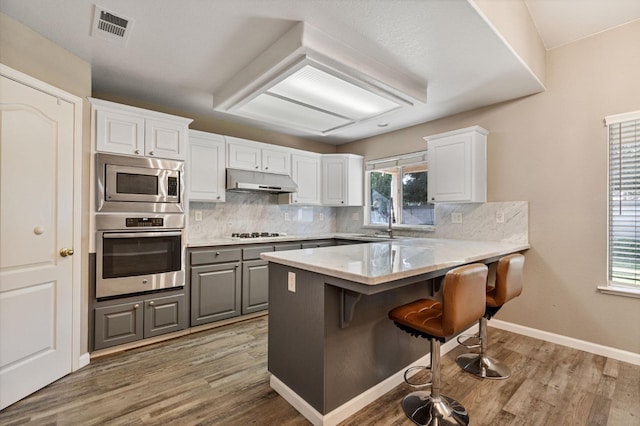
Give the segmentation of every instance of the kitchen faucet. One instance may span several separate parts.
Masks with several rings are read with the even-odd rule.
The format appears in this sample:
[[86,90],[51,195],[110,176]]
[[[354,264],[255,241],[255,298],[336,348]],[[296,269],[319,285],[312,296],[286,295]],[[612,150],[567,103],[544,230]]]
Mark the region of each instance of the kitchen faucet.
[[394,214],[393,205],[393,199],[391,196],[389,199],[389,207],[388,211],[389,215],[388,227],[386,231],[390,239],[394,238],[393,237],[393,231],[392,226],[394,218],[393,219]]

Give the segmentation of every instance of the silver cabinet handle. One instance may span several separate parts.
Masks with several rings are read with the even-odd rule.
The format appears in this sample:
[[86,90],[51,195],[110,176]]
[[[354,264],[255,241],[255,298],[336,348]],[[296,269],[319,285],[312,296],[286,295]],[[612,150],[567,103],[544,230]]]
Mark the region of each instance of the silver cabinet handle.
[[149,154],[150,155],[152,156],[155,155],[154,151],[150,151]]
[[140,152],[137,148],[136,150],[134,150],[135,155],[136,154],[140,154]]
[[138,309],[139,308],[139,304],[136,303],[133,307],[134,309]]
[[149,304],[151,306],[155,305],[155,302],[154,301],[150,301]]

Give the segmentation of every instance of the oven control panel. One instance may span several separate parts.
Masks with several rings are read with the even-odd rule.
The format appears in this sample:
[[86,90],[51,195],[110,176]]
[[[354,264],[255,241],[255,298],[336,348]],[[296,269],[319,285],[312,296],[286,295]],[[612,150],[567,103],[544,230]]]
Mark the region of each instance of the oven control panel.
[[127,217],[125,220],[125,225],[127,228],[132,227],[163,227],[164,223],[164,219],[160,217],[151,218],[145,217]]

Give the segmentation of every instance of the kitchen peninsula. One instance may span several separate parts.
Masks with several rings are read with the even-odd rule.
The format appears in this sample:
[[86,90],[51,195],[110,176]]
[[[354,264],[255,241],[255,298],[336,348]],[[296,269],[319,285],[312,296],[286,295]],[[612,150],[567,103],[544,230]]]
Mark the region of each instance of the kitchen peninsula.
[[350,413],[350,406],[359,408],[381,394],[373,389],[428,353],[428,344],[422,339],[416,339],[397,329],[387,317],[388,310],[418,298],[431,296],[439,291],[439,278],[452,268],[472,262],[494,263],[502,256],[530,248],[527,243],[515,243],[418,238],[408,238],[361,244],[277,252],[262,253],[261,258],[269,261],[269,326],[268,367],[271,374],[271,386],[314,424],[335,424]]

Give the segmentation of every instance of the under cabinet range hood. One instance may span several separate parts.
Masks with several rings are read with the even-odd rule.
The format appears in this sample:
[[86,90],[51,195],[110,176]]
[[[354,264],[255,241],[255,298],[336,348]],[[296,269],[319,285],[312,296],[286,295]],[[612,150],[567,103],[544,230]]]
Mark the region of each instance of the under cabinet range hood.
[[297,192],[298,186],[290,176],[278,174],[226,168],[226,190],[236,192],[264,192],[276,194]]

